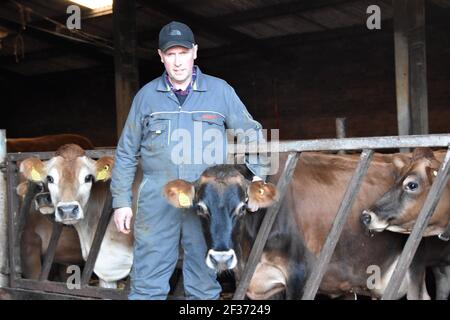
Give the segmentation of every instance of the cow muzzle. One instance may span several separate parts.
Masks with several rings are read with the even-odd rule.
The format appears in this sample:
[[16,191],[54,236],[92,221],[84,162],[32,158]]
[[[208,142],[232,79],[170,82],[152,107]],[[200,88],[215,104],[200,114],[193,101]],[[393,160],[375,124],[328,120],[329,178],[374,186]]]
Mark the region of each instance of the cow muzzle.
[[226,251],[217,251],[210,249],[208,252],[206,259],[206,263],[208,267],[215,270],[219,272],[232,269],[237,265],[237,260],[236,255],[233,249]]
[[35,196],[35,200],[34,202],[36,211],[37,210],[43,214],[52,214],[56,211],[52,203],[50,193],[48,192],[40,192]]
[[83,218],[83,212],[78,202],[71,202],[67,203],[59,203],[57,206],[55,214],[55,221],[60,222],[64,224],[74,224],[76,223]]
[[380,232],[385,230],[389,225],[386,221],[380,220],[378,217],[373,211],[369,210],[363,210],[362,214],[360,218],[361,223],[370,231]]

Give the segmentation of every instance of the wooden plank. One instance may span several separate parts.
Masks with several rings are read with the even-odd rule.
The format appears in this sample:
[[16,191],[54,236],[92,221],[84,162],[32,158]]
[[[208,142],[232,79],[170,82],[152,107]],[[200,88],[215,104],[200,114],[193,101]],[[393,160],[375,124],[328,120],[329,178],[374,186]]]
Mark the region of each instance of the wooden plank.
[[87,299],[92,300],[88,297],[81,297],[77,296],[60,294],[44,292],[44,291],[33,290],[14,288],[4,287],[0,289],[0,300],[82,300],[80,299],[87,300]]
[[111,299],[122,300],[127,299],[127,292],[123,290],[111,289],[90,286],[82,287],[79,289],[69,289],[66,283],[47,281],[41,281],[26,279],[16,279],[16,287],[23,289],[41,291],[75,296],[96,298],[103,299]]
[[136,54],[136,7],[135,0],[115,0],[113,4],[113,21],[115,70],[116,104],[116,116],[117,136],[119,137],[129,112],[133,98],[139,87],[139,81],[138,62]]
[[[395,58],[396,95],[397,110],[398,132],[399,135],[407,135],[411,134],[411,118],[409,100],[409,55],[408,32],[407,0],[398,0],[393,1],[394,21],[394,36]],[[401,148],[400,152],[408,152],[409,148]]]
[[91,277],[95,264],[100,248],[103,239],[108,225],[109,223],[112,211],[112,196],[110,191],[108,190],[104,205],[97,227],[96,231],[90,251],[86,263],[84,267],[82,276],[81,281],[81,285],[83,286],[87,285]]
[[[20,152],[16,153],[7,153],[8,161],[19,161],[27,158],[34,157],[38,158],[42,160],[48,160],[54,156],[55,152]],[[99,158],[103,156],[114,156],[116,150],[112,148],[110,149],[106,148],[104,149],[85,150],[86,156],[93,158]]]
[[302,300],[312,300],[314,299],[326,270],[333,254],[336,246],[348,217],[361,185],[363,179],[369,167],[373,154],[373,150],[365,149],[361,154],[360,160],[347,188],[332,226],[321,252],[316,266],[314,267],[313,272],[308,279],[305,288]]
[[410,92],[411,114],[412,123],[411,124],[411,134],[426,134],[429,132],[428,123],[428,105],[427,78],[426,55],[425,22],[425,7],[424,0],[408,0],[408,13],[411,19],[410,24],[410,31],[408,36],[410,65],[409,67],[410,75]]
[[53,221],[53,228],[51,237],[44,260],[44,261],[39,280],[47,280],[49,275],[54,258],[59,238],[63,229],[63,224],[59,223]]
[[291,180],[299,157],[299,153],[289,153],[282,175],[277,184],[277,189],[280,196],[278,201],[271,207],[267,210],[251,251],[247,262],[238,286],[233,297],[233,300],[240,300],[244,299],[249,284],[257,265],[259,262],[268,237],[279,210],[282,202],[286,193],[287,188]]
[[413,229],[405,245],[397,265],[386,289],[382,297],[383,300],[388,300],[397,299],[398,291],[420,243],[424,231],[435,209],[446,186],[449,177],[450,169],[450,148],[449,148],[435,180],[428,194],[424,204],[420,212]]

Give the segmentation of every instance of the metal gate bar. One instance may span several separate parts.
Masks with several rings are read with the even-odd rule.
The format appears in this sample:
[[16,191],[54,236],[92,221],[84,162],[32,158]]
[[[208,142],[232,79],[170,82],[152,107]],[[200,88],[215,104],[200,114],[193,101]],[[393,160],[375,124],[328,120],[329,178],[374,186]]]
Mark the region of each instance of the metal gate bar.
[[42,280],[47,280],[49,275],[54,258],[58,242],[59,239],[63,229],[63,224],[59,223],[53,221],[53,226],[51,238],[48,246],[46,255],[45,256],[43,265],[39,279],[39,280],[44,281]]
[[16,224],[14,223],[18,208],[18,197],[15,191],[15,189],[17,182],[16,166],[12,163],[7,161],[7,172],[8,182],[7,186],[8,216],[8,225],[9,259],[10,285],[11,287],[15,287],[15,280],[18,279],[17,268],[20,264],[18,257],[19,249],[18,244],[16,241],[17,234],[16,233]]
[[[233,150],[245,150],[249,153],[268,152],[288,152],[319,151],[362,150],[373,152],[372,149],[410,148],[417,147],[442,147],[450,145],[450,134],[436,134],[434,135],[392,136],[382,137],[360,138],[331,139],[310,140],[279,142],[274,147],[270,144],[259,146],[251,146],[246,149],[245,146],[239,145]],[[332,256],[341,232],[335,220],[320,255],[319,261],[320,267],[315,272],[310,275],[309,284],[302,299],[314,299],[328,263]],[[267,241],[269,230],[263,230],[261,226],[251,252],[252,258],[255,260],[258,255],[258,260],[246,262],[251,266],[246,266],[244,272],[245,277],[245,282],[241,281],[237,289],[233,299],[243,299],[252,276]],[[344,211],[343,207],[352,205],[343,200],[338,212]],[[344,197],[348,197],[352,199],[348,188]],[[354,177],[358,176],[356,170],[349,185],[351,185]],[[289,178],[287,184],[291,183]],[[263,233],[268,234],[262,237]],[[332,230],[335,234],[331,235]],[[405,276],[403,275],[398,282]],[[405,253],[406,247],[402,253]],[[394,288],[395,292],[399,290]],[[391,278],[390,285],[393,279]]]
[[279,200],[271,207],[267,211],[265,215],[254,244],[251,251],[242,276],[238,286],[233,297],[233,300],[242,300],[245,296],[249,284],[257,265],[259,262],[268,237],[281,205],[283,199],[294,172],[298,159],[300,153],[290,153],[285,164],[284,170],[277,184],[277,189],[279,193]]
[[440,199],[449,177],[450,167],[450,146],[439,170],[437,177],[433,183],[411,233],[405,245],[397,265],[386,289],[382,297],[383,300],[391,300],[397,297],[397,293],[419,245],[424,231]]
[[97,227],[96,231],[86,263],[84,267],[81,279],[81,285],[86,286],[90,279],[99,253],[101,244],[107,229],[112,211],[112,196],[110,191],[108,190],[107,194],[99,221]]
[[373,154],[373,150],[369,150],[365,149],[361,154],[359,163],[349,183],[329,233],[320,254],[316,267],[314,268],[315,272],[312,273],[306,283],[305,290],[301,300],[311,300],[315,297],[330,260],[333,254],[349,214],[360,188],[362,181],[365,176],[370,164]]

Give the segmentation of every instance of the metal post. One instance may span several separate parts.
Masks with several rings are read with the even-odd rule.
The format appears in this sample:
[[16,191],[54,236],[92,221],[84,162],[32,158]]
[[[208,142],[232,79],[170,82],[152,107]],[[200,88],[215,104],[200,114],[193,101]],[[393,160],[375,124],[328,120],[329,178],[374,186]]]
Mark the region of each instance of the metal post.
[[95,265],[102,241],[106,232],[107,227],[109,223],[112,210],[112,196],[108,189],[101,216],[100,216],[96,231],[89,253],[83,272],[81,280],[81,285],[83,286],[87,285],[92,274]]
[[240,300],[244,299],[247,289],[258,263],[259,262],[268,237],[279,210],[288,186],[292,177],[299,157],[299,153],[290,153],[287,159],[282,176],[280,178],[277,184],[277,189],[280,195],[279,200],[271,207],[267,210],[251,251],[244,271],[232,300]]
[[348,215],[352,207],[357,194],[360,188],[363,179],[369,167],[373,154],[373,150],[367,150],[367,149],[362,152],[360,161],[350,181],[332,226],[319,257],[318,263],[313,272],[307,281],[304,294],[301,300],[313,300],[317,292],[328,265],[348,217]]
[[59,238],[63,229],[63,225],[61,223],[53,222],[53,228],[51,237],[47,250],[46,256],[45,256],[43,265],[39,279],[39,280],[44,281],[42,280],[47,280],[49,275],[54,258]]
[[[338,117],[340,118],[336,118],[336,138],[341,139],[346,137],[346,118],[344,117]],[[338,153],[338,154],[342,154],[340,155],[347,153],[343,150],[339,150]]]
[[0,287],[5,287],[8,283],[8,264],[9,262],[8,257],[8,253],[7,228],[6,191],[6,180],[4,172],[6,155],[6,130],[2,129],[0,132],[0,163],[1,167],[0,174]]

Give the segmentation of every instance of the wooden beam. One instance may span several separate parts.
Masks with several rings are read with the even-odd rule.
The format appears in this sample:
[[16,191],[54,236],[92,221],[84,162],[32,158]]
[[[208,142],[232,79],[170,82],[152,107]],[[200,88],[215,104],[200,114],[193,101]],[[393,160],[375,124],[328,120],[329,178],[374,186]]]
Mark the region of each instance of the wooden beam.
[[258,7],[258,8],[240,11],[214,17],[214,20],[225,25],[232,25],[263,20],[285,15],[300,14],[303,12],[320,9],[326,7],[331,7],[353,2],[358,2],[355,0],[317,0],[313,1],[295,1],[268,6]]
[[[409,57],[408,34],[407,0],[398,0],[393,1],[394,29],[395,64],[396,90],[397,113],[398,127],[398,135],[407,135],[411,134],[411,120],[409,100]],[[407,150],[401,150],[403,153],[409,151]]]
[[135,0],[115,0],[113,6],[113,26],[115,54],[115,69],[116,103],[116,114],[117,136],[119,137],[121,133],[131,106],[133,98],[139,87],[138,59],[136,53],[136,13]]
[[[275,59],[274,53],[278,54],[277,60],[281,58],[279,50],[267,46],[265,42],[254,38],[244,33],[234,30],[216,21],[215,18],[208,18],[191,12],[161,0],[153,0],[149,2],[138,0],[141,5],[155,11],[165,15],[171,19],[178,20],[187,24],[197,33],[207,34],[211,36],[221,38],[228,42],[237,42],[241,45],[251,46],[257,50],[260,50],[260,55],[264,56],[267,59]],[[155,32],[152,36],[156,38],[159,34]]]
[[426,56],[425,23],[425,5],[424,0],[408,0],[408,13],[410,17],[410,31],[408,36],[409,46],[409,54],[410,64],[409,68],[410,76],[410,89],[411,117],[412,121],[411,126],[411,134],[428,134],[429,130],[428,125],[428,112],[427,79]]

